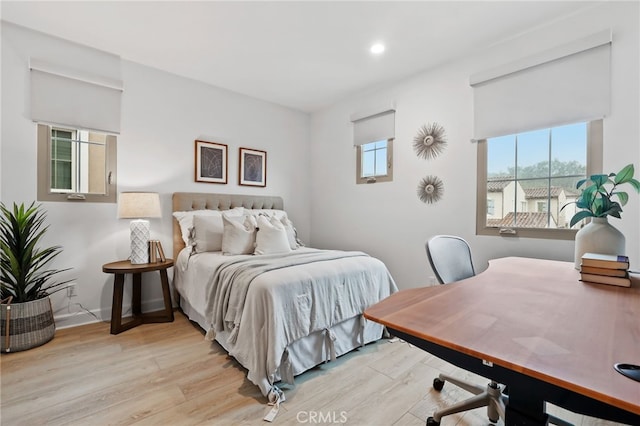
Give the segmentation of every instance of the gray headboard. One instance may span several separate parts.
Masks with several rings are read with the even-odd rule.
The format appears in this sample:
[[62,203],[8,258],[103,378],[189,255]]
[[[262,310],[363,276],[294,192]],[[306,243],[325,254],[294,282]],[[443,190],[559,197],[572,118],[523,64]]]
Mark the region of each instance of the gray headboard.
[[[250,209],[283,209],[283,199],[277,196],[246,195],[234,194],[199,193],[185,192],[175,192],[172,197],[172,212],[179,211],[185,211],[209,209],[212,210],[225,210],[241,206]],[[177,259],[177,255],[185,246],[177,220],[173,218],[173,260]]]

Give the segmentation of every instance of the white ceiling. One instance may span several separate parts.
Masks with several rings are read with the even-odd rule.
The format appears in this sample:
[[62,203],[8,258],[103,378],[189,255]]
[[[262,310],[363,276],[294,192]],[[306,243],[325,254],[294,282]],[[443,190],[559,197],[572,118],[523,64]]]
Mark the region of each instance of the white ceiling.
[[[496,1],[417,1],[411,2],[277,1],[199,1],[113,1],[29,2],[1,0],[0,16],[4,20],[116,54],[127,60],[164,70],[257,98],[307,112],[318,110],[352,94],[401,79],[494,44],[589,6],[587,1]],[[386,44],[386,53],[376,58],[367,51],[375,40]]]

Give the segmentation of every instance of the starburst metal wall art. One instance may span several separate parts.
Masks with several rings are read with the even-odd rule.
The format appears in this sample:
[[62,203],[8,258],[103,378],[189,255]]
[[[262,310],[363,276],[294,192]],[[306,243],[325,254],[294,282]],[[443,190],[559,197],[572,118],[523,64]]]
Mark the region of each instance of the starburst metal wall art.
[[421,179],[417,189],[417,194],[419,198],[422,202],[431,204],[436,202],[440,200],[443,195],[444,190],[444,186],[442,180],[436,176],[430,175]]
[[430,123],[422,126],[419,130],[413,141],[413,146],[417,156],[424,159],[431,159],[436,157],[443,151],[447,144],[445,132],[444,128],[437,123]]

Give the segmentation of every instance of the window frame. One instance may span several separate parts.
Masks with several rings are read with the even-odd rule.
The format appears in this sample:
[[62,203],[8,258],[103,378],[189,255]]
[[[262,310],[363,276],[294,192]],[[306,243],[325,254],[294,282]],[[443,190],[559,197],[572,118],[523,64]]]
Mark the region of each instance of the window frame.
[[52,128],[65,131],[71,131],[75,134],[79,129],[72,126],[62,126],[37,123],[37,200],[41,202],[75,202],[79,201],[92,202],[116,203],[117,199],[117,182],[116,184],[117,161],[116,136],[99,131],[95,132],[105,134],[106,138],[105,143],[105,194],[97,194],[67,191],[62,190],[54,192],[51,191],[51,134]]
[[[393,138],[386,139],[387,144],[386,151],[386,175],[378,175],[362,177],[362,154],[363,150],[362,147],[368,144],[358,145],[356,146],[357,150],[356,157],[356,184],[367,184],[383,182],[389,182],[393,181]],[[384,139],[380,139],[380,140],[369,142],[374,143],[386,140]]]
[[[477,140],[477,177],[476,198],[477,202],[476,211],[476,235],[518,237],[564,240],[573,240],[578,229],[538,228],[522,228],[518,227],[500,228],[487,226],[487,164],[488,158],[487,139]],[[603,167],[603,119],[598,119],[587,122],[587,154],[586,175],[601,174]]]

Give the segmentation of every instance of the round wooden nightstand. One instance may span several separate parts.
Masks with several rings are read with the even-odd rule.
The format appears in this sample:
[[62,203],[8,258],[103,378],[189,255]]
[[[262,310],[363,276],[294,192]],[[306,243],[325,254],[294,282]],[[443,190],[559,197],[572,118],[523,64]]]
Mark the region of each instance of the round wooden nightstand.
[[[114,274],[114,284],[111,323],[111,334],[117,334],[144,323],[172,322],[174,318],[167,273],[167,269],[175,264],[171,258],[164,261],[155,263],[139,264],[131,264],[130,260],[125,260],[104,264],[102,268],[103,272]],[[159,312],[145,313],[141,313],[141,274],[145,272],[151,272],[154,271],[159,271],[161,280],[164,302],[164,310]],[[122,320],[122,311],[124,280],[125,274],[132,274],[133,281],[132,300],[132,313],[133,319],[123,325]]]

